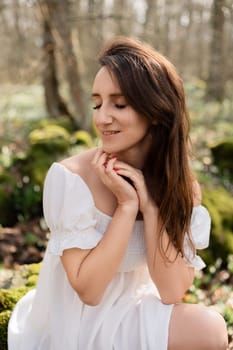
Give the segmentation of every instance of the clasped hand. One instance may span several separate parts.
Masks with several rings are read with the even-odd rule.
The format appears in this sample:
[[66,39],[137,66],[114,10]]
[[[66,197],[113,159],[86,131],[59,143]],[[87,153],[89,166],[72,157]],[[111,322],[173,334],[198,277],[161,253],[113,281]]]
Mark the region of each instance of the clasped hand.
[[[118,160],[116,156],[107,154],[100,147],[97,151],[92,162],[101,180],[105,186],[109,188],[116,198],[119,205],[129,205],[144,214],[147,209],[155,206],[151,198],[147,189],[143,173],[140,169],[137,169],[122,161]],[[131,184],[124,179],[124,177],[128,178],[132,184]]]

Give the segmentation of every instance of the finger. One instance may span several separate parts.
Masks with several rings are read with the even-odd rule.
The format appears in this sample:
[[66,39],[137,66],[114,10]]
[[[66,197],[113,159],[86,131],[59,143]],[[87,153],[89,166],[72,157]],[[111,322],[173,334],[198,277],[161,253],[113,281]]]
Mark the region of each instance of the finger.
[[104,174],[107,166],[108,161],[107,160],[107,154],[105,153],[103,153],[99,158],[96,163],[96,168],[99,173]]
[[136,169],[134,168],[128,164],[124,162],[120,161],[117,159],[116,158],[115,166],[119,168],[131,170],[132,170]]
[[135,168],[128,164],[121,161],[117,160],[115,164],[115,167],[119,169],[122,169],[127,170],[131,172],[133,173],[131,174],[136,174],[141,177],[144,178],[143,174],[141,170],[137,168]]
[[108,158],[107,163],[106,169],[111,170],[112,170],[115,165],[116,161],[116,157],[111,157],[113,158]]
[[113,180],[117,181],[118,179],[118,175],[117,177],[116,171],[119,169],[115,168],[115,165],[116,159],[114,158],[108,160],[105,168],[105,174],[110,178]]
[[134,186],[137,191],[141,191],[144,186],[144,182],[141,181],[141,176],[135,172],[133,172],[127,169],[119,169],[116,171],[117,175],[119,175],[123,176],[127,178],[132,182]]

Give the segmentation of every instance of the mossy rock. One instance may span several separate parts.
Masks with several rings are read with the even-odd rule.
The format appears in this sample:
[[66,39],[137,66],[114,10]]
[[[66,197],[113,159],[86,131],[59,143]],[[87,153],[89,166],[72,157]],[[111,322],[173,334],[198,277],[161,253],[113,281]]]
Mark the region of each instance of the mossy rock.
[[65,129],[70,133],[74,132],[77,128],[74,122],[66,116],[62,116],[55,119],[51,118],[46,118],[37,120],[31,123],[31,131],[35,129],[39,129],[44,128],[50,125],[53,125],[61,127]]
[[205,259],[208,264],[214,263],[219,256],[223,260],[223,264],[226,265],[227,263],[227,257],[229,254],[233,254],[233,199],[232,195],[227,192],[223,187],[218,187],[216,188],[207,188],[203,190],[203,204],[208,210],[210,214],[211,218],[211,230],[210,243],[209,248],[200,253],[203,258]]
[[213,157],[213,163],[216,165],[219,170],[220,174],[227,177],[232,181],[233,181],[233,138],[227,138],[223,140],[222,140],[217,143],[210,145],[210,149]]
[[33,275],[37,275],[37,276],[39,275],[42,263],[35,263],[27,265],[27,268],[25,274],[24,272],[24,277],[27,278]]
[[29,136],[30,145],[28,152],[21,156],[16,155],[10,168],[4,169],[4,174],[0,178],[0,224],[4,226],[13,226],[20,218],[27,220],[42,215],[42,191],[45,177],[49,168],[53,162],[58,160],[63,156],[70,146],[70,134],[63,128],[59,126],[50,125],[41,129],[37,129],[31,132]]
[[87,131],[83,130],[79,130],[79,131],[74,132],[71,137],[71,144],[74,145],[84,145],[90,148],[91,147],[93,147],[93,141],[91,136]]
[[64,128],[60,126],[54,125],[48,125],[42,128],[33,130],[29,135],[28,137],[30,145],[31,145],[32,149],[34,148],[42,150],[45,152],[51,152],[52,154],[59,153],[67,151],[70,145],[70,135],[68,131]]
[[15,305],[26,293],[29,289],[28,287],[24,286],[21,287],[12,289],[11,290],[3,289],[0,290],[0,312],[4,311],[5,310],[13,310],[13,309]]
[[41,263],[36,263],[28,265],[26,270],[23,275],[26,280],[25,286],[26,285],[28,287],[35,287],[37,282],[41,267]]
[[0,292],[0,350],[7,350],[7,337],[8,323],[13,309],[16,304],[30,289],[27,287],[21,287],[9,290],[1,289]]
[[8,310],[5,311],[1,312],[0,313],[0,350],[7,350],[7,332],[8,324],[12,311]]
[[31,145],[31,149],[29,150],[28,154],[23,163],[22,170],[25,174],[28,174],[31,180],[42,187],[44,182],[45,176],[51,164],[58,159],[67,152],[70,146],[70,134],[63,128],[59,126],[53,125],[49,125],[41,129],[37,129],[32,131],[29,136],[29,140]]
[[7,334],[8,324],[12,311],[16,304],[27,292],[33,288],[35,288],[41,267],[41,263],[35,264],[25,265],[21,267],[23,276],[25,280],[25,285],[17,288],[13,288],[9,290],[5,289],[0,289],[0,350],[7,350]]

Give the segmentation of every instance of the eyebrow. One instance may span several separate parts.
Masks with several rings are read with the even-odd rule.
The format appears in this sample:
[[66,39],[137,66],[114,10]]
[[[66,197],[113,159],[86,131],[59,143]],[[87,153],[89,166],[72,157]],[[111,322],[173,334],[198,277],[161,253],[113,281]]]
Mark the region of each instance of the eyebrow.
[[[119,92],[120,93],[113,93],[108,96],[112,97],[124,97],[124,95],[123,94]],[[92,95],[90,96],[95,97],[100,97],[100,94],[96,93],[92,93]]]

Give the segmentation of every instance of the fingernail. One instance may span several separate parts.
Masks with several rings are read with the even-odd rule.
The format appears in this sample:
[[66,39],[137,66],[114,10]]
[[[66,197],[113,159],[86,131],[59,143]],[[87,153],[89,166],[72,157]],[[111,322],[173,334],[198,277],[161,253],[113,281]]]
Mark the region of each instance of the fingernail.
[[116,171],[120,170],[118,169],[120,168],[115,168],[114,166],[113,170]]
[[107,166],[107,162],[106,161],[102,164],[105,168]]
[[117,158],[117,157],[118,156],[115,155],[111,156],[112,159]]

